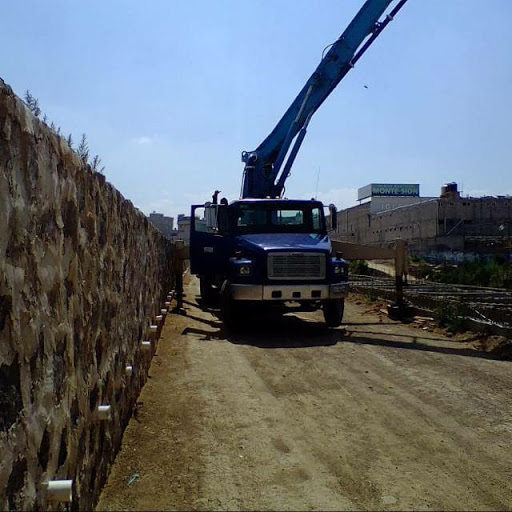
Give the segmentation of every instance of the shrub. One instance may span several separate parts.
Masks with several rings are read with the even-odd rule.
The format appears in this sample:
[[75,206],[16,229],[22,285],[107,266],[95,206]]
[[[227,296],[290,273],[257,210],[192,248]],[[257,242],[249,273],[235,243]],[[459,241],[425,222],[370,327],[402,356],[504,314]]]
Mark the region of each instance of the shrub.
[[452,265],[445,263],[437,267],[432,277],[433,281],[451,284],[456,284],[480,286],[487,286],[512,289],[512,263],[501,263],[495,260],[486,263],[478,262],[465,262],[460,265]]
[[349,265],[349,269],[351,273],[359,275],[371,275],[371,270],[366,260],[352,260]]
[[447,329],[451,332],[463,332],[465,329],[465,323],[467,316],[467,308],[462,304],[457,304],[447,301],[443,301],[433,312],[434,319],[439,326]]

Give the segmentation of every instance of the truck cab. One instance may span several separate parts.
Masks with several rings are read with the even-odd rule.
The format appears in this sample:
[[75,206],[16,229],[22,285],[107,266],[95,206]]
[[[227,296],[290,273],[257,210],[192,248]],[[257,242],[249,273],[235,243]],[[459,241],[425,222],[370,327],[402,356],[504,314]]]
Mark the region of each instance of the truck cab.
[[[199,276],[202,299],[207,302],[212,300],[217,291],[220,295],[221,312],[224,322],[230,327],[243,320],[243,310],[252,303],[257,303],[285,311],[291,306],[296,310],[312,310],[322,308],[327,325],[333,327],[340,325],[343,317],[344,299],[348,292],[348,263],[338,254],[333,256],[327,230],[323,203],[314,200],[266,199],[243,199],[227,204],[192,205],[190,248],[191,273]],[[331,224],[336,222],[336,210],[331,204],[329,219]]]

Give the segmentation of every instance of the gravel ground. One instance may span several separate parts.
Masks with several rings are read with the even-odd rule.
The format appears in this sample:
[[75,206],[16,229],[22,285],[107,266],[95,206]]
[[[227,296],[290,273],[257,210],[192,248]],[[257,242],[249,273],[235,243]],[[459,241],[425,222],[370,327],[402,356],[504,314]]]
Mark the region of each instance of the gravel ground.
[[474,343],[455,341],[429,329],[393,322],[377,310],[353,298],[347,302],[343,328],[328,330],[323,325],[321,312],[285,316],[281,318],[249,317],[242,333],[226,334],[214,311],[199,308],[197,302],[198,282],[191,278],[186,289],[185,315],[168,315],[150,372],[150,377],[140,396],[142,408],[126,429],[122,445],[96,510],[512,510],[512,362],[491,359],[487,353],[474,350]]

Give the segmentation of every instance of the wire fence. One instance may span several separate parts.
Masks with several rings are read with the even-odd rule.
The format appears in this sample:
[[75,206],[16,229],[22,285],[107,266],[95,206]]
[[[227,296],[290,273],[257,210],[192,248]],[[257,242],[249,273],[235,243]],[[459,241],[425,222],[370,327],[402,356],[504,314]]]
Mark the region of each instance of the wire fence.
[[[512,329],[512,291],[503,289],[429,282],[417,280],[403,286],[405,300],[414,306],[434,312],[448,304],[454,305],[463,310],[468,318],[477,322],[501,327],[505,329]],[[395,299],[395,282],[393,278],[356,275],[350,275],[351,289],[390,300]]]

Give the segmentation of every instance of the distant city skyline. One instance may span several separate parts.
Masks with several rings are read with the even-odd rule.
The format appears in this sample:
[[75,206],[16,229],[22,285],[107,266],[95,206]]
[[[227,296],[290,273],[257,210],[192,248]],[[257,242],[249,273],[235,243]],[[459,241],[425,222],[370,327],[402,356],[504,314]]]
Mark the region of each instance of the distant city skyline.
[[[107,180],[147,215],[154,211],[173,217],[190,214],[190,205],[208,201],[216,188],[230,200],[238,198],[242,176],[241,150],[253,150],[268,135],[317,65],[324,48],[339,36],[362,5],[362,0],[293,0],[201,1],[148,0],[145,4],[119,0],[79,2],[26,0],[6,3],[2,9],[0,41],[4,50],[0,76],[21,97],[29,89],[48,118],[77,141],[86,132],[92,154],[100,155]],[[512,76],[510,19],[512,4],[509,0],[409,0],[400,13],[314,116],[287,185],[286,197],[315,197],[344,209],[357,203],[357,189],[368,183],[420,183],[422,195],[435,197],[446,182],[457,182],[464,195],[512,195],[512,146],[509,141],[510,84]]]

